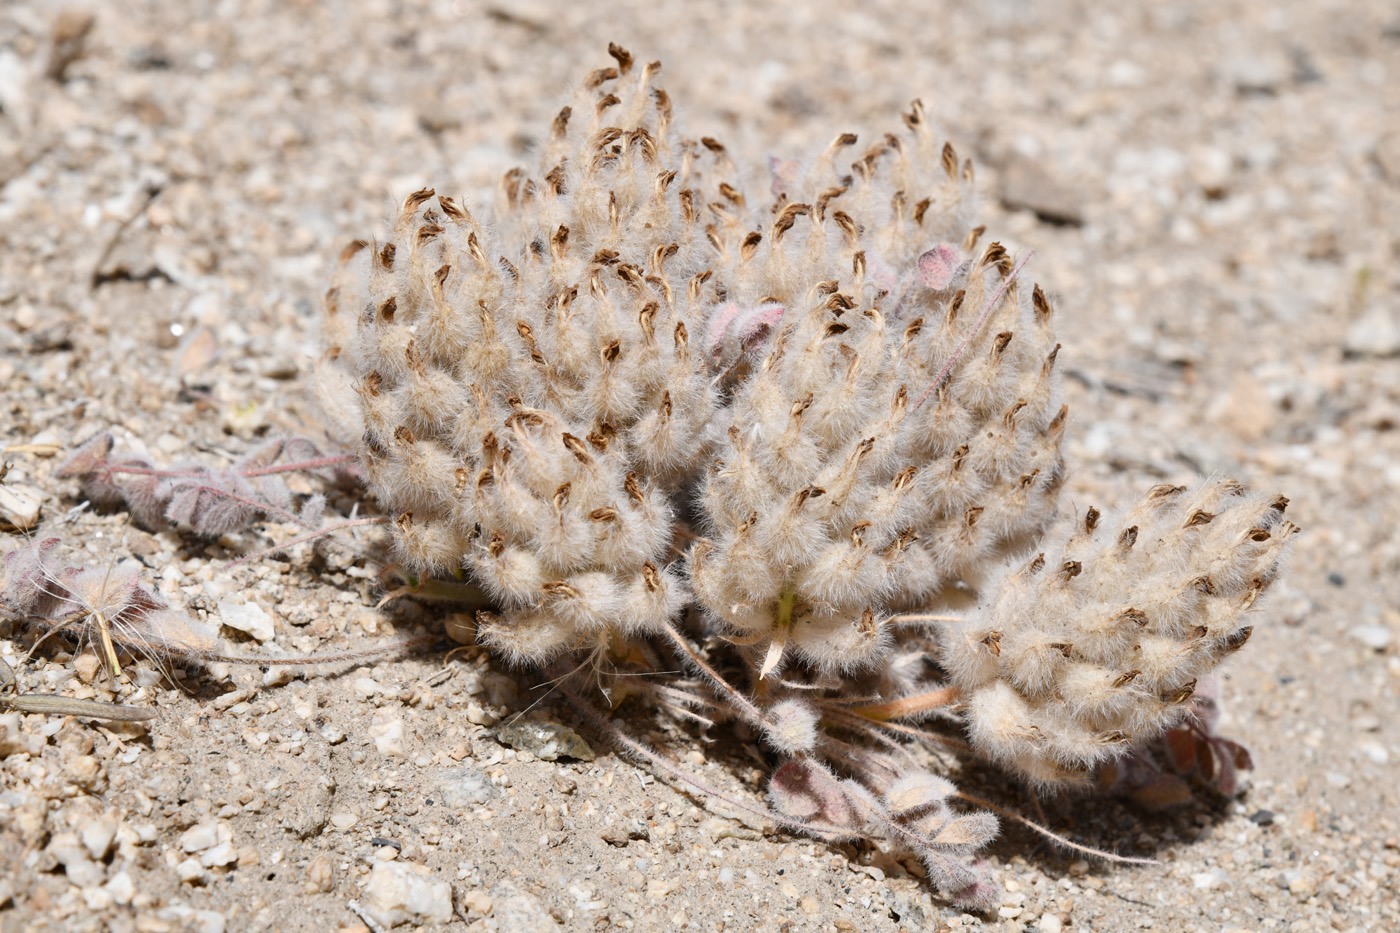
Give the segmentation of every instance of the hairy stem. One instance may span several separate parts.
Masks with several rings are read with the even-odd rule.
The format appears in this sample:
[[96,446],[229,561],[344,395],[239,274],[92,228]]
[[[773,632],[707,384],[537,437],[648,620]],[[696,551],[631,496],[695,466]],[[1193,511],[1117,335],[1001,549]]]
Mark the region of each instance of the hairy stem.
[[967,802],[989,809],[1026,826],[1054,843],[1071,850],[1096,857],[1111,862],[1128,864],[1151,865],[1159,865],[1158,860],[1125,856],[1076,843],[1019,814],[978,797],[958,791],[951,795]]
[[891,701],[852,708],[849,712],[867,719],[879,722],[908,717],[933,710],[954,705],[962,700],[962,690],[955,686],[951,686],[913,696]]

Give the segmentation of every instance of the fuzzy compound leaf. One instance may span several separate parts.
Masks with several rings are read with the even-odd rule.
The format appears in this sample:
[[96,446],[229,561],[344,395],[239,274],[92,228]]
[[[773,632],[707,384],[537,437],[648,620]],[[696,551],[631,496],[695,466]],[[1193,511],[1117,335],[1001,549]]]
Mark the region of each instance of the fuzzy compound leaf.
[[858,826],[858,820],[845,791],[839,781],[823,768],[810,761],[798,760],[788,762],[775,771],[770,780],[769,791],[775,807],[779,813],[793,819],[843,829],[855,830]]
[[999,822],[992,813],[981,812],[957,818],[951,821],[933,838],[932,842],[937,845],[976,848],[983,846],[996,837],[999,829]]

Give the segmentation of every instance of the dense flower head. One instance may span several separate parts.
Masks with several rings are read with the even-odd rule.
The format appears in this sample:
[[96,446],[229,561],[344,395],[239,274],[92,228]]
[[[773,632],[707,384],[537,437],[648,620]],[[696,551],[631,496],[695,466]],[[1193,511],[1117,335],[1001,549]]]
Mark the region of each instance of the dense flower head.
[[1200,679],[1250,639],[1246,616],[1276,576],[1279,561],[1296,527],[1283,518],[1287,499],[1248,494],[1234,481],[1217,479],[1191,490],[1170,484],[1154,487],[1135,507],[1112,519],[1091,508],[1070,538],[1055,550],[1035,555],[997,584],[979,615],[968,624],[948,625],[941,660],[953,683],[961,688],[968,706],[969,736],[981,751],[1039,784],[1083,782],[1092,766],[1151,740],[1185,716]]
[[[353,391],[369,485],[394,512],[399,559],[412,573],[471,573],[499,604],[499,613],[483,616],[485,638],[517,660],[536,662],[631,631],[650,630],[679,614],[687,596],[670,555],[679,491],[693,471],[717,402],[703,345],[708,311],[718,302],[706,208],[734,192],[722,173],[733,169],[718,144],[682,139],[674,128],[669,97],[654,85],[660,63],[640,64],[614,45],[615,66],[592,72],[553,121],[536,174],[515,170],[502,180],[500,212],[489,225],[452,199],[424,189],[406,199],[386,242],[359,245],[346,256],[347,272],[326,300],[332,346],[322,384],[333,398]],[[356,277],[348,262],[366,255],[369,275]]]

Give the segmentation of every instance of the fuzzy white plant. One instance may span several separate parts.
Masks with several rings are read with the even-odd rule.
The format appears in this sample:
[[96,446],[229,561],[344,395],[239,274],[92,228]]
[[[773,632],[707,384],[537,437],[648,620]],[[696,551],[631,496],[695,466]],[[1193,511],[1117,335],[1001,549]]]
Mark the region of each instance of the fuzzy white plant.
[[328,297],[328,331],[333,342],[321,388],[334,408],[355,411],[370,488],[396,514],[398,558],[415,574],[470,572],[499,604],[499,612],[483,617],[483,636],[514,660],[539,663],[564,652],[607,648],[610,639],[656,630],[684,608],[687,592],[670,557],[678,491],[693,470],[716,406],[716,393],[699,340],[717,297],[703,207],[731,190],[714,172],[726,162],[713,148],[678,136],[668,97],[652,85],[660,64],[637,65],[626,51],[612,47],[617,66],[592,72],[553,122],[536,177],[519,171],[506,175],[495,225],[480,223],[463,205],[425,189],[406,199],[387,241],[364,248],[369,274],[345,279]]
[[1109,521],[1091,508],[1073,536],[1057,550],[1036,555],[990,588],[991,598],[969,625],[947,626],[941,658],[951,682],[963,691],[971,739],[980,750],[1041,786],[1084,781],[1092,766],[1147,742],[1183,719],[1200,679],[1246,642],[1254,631],[1244,618],[1271,582],[1296,526],[1282,518],[1287,499],[1248,494],[1234,481],[1212,481],[1189,491],[1179,486],[1157,485],[1132,509]]
[[[936,136],[918,101],[902,129],[862,149],[845,133],[809,161],[774,161],[767,193],[748,191],[723,145],[681,136],[652,65],[610,46],[615,65],[592,73],[550,125],[535,172],[507,173],[492,220],[427,188],[406,198],[384,240],[351,244],[325,304],[328,348],[317,384],[330,417],[357,441],[370,488],[392,515],[397,558],[412,575],[470,577],[497,605],[479,616],[481,638],[516,663],[542,665],[569,655],[601,675],[654,655],[642,642],[663,635],[701,678],[627,686],[669,706],[746,719],[783,760],[770,785],[779,820],[822,835],[880,834],[920,852],[937,886],[965,905],[987,904],[992,888],[959,860],[995,833],[995,819],[950,811],[951,785],[883,747],[920,730],[893,720],[961,709],[973,749],[1042,786],[1078,783],[1093,766],[1177,723],[1195,681],[1248,637],[1242,618],[1270,582],[1293,527],[1280,519],[1285,499],[1252,497],[1225,481],[1189,493],[1160,487],[1120,520],[1101,522],[1096,511],[1052,557],[1006,564],[1051,522],[1065,473],[1059,448],[1067,419],[1057,393],[1052,304],[1001,244],[978,245],[972,167]],[[926,622],[951,586],[978,587],[983,603],[970,618],[935,633]],[[730,649],[706,656],[687,633],[720,635]],[[665,760],[615,732],[625,748],[668,771]]]

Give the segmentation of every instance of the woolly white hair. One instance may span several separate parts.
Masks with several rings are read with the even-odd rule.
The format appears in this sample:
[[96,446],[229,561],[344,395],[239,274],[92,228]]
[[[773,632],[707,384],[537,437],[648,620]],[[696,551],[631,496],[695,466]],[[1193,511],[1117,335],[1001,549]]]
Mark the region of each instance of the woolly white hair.
[[1094,764],[1153,738],[1179,720],[1198,680],[1250,637],[1244,618],[1278,573],[1279,562],[1296,527],[1282,517],[1288,500],[1246,493],[1238,483],[1212,479],[1193,489],[1159,485],[1124,513],[1106,518],[1092,508],[1059,550],[1024,561],[987,586],[990,597],[970,624],[944,626],[940,657],[951,681],[965,692],[970,736],[977,748],[1039,784],[1079,782]]

